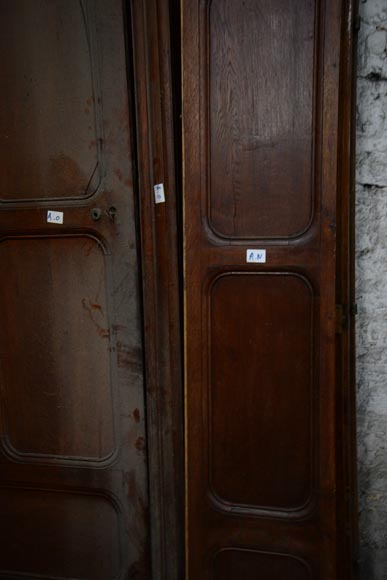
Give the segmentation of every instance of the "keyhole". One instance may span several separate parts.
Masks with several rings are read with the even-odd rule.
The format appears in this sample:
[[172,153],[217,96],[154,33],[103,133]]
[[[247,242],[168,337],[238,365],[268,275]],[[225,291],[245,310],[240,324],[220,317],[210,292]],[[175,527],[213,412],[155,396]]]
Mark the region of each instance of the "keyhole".
[[91,218],[95,221],[101,220],[102,212],[100,208],[93,208],[90,213],[91,214]]

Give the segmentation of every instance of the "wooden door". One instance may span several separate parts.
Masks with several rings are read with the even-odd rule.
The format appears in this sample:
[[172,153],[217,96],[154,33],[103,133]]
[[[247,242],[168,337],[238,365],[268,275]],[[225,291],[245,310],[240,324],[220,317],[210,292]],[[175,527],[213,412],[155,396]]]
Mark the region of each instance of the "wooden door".
[[124,3],[119,0],[0,0],[0,35],[2,104],[0,118],[0,279],[0,385],[1,405],[0,442],[0,578],[19,578],[104,580],[129,578],[150,579],[150,568],[143,361],[140,317],[139,280],[133,187],[131,129],[129,117]]
[[[351,490],[349,442],[350,438],[348,380],[348,358],[340,349],[348,347],[348,329],[343,322],[349,310],[348,255],[349,158],[350,154],[352,32],[353,4],[342,0],[183,0],[182,28],[183,52],[184,225],[186,394],[187,580],[258,580],[342,580],[351,576],[351,531],[347,505]],[[336,310],[337,299],[344,303]]]

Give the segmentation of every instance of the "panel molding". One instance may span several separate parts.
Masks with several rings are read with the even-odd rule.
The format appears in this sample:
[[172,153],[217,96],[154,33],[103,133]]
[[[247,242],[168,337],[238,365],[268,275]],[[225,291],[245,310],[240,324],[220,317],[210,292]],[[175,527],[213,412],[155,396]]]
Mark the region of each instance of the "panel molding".
[[[101,457],[77,455],[66,455],[51,453],[43,453],[24,451],[19,450],[12,442],[8,427],[10,423],[7,401],[7,393],[8,389],[6,381],[2,378],[3,372],[0,360],[0,395],[0,417],[2,417],[2,427],[0,431],[0,449],[9,460],[22,464],[49,465],[54,466],[65,465],[80,468],[107,468],[115,462],[119,453],[117,442],[117,428],[114,411],[116,403],[113,398],[114,389],[109,389],[111,399],[113,447],[110,452]],[[106,314],[108,318],[111,308],[109,304],[111,297],[111,268],[110,253],[105,239],[94,234],[73,232],[68,234],[6,235],[0,238],[0,246],[8,242],[15,242],[27,240],[51,240],[64,239],[68,240],[81,239],[91,240],[95,245],[95,249],[101,252],[105,270],[106,306]],[[109,373],[111,383],[115,381],[114,372],[115,365],[111,359],[119,353],[114,334],[109,330],[106,336],[108,343],[108,356],[110,363]]]
[[304,228],[290,235],[264,235],[232,236],[223,234],[213,225],[211,217],[211,196],[212,192],[211,183],[211,117],[210,108],[211,98],[209,82],[210,74],[210,14],[213,0],[198,0],[199,41],[200,99],[200,114],[199,121],[201,172],[203,167],[207,168],[206,174],[200,176],[202,195],[201,201],[203,209],[204,225],[208,240],[212,243],[226,242],[228,244],[244,245],[247,241],[295,242],[307,236],[316,220],[315,214],[320,194],[320,184],[315,176],[322,164],[322,146],[320,137],[322,120],[319,108],[322,101],[322,87],[318,79],[322,64],[323,54],[323,33],[325,22],[325,0],[314,0],[314,38],[313,71],[312,119],[311,130],[312,140],[310,174],[310,216]]
[[[315,324],[315,315],[313,307],[315,299],[315,293],[311,281],[304,275],[298,272],[269,270],[261,271],[232,270],[218,272],[205,282],[203,291],[207,296],[202,320],[207,321],[207,337],[205,342],[208,346],[208,351],[203,361],[204,366],[207,370],[208,423],[207,439],[208,443],[208,497],[214,508],[224,515],[231,517],[243,516],[249,518],[266,517],[278,519],[304,519],[312,516],[316,508],[317,502],[314,492],[316,488],[317,472],[317,467],[319,460],[319,454],[316,442],[316,428],[315,423],[318,412],[317,404],[318,398],[316,394],[319,390],[319,386],[313,384],[317,375],[314,361],[315,355],[315,348],[313,336]],[[296,278],[304,284],[309,294],[311,307],[309,324],[310,330],[310,375],[309,379],[310,389],[309,403],[311,413],[309,427],[310,431],[309,436],[310,449],[309,456],[310,469],[309,492],[304,502],[298,506],[289,508],[272,506],[272,507],[238,503],[229,501],[221,497],[215,490],[211,475],[212,471],[211,467],[213,459],[212,436],[212,410],[213,406],[211,389],[212,379],[211,351],[212,343],[212,307],[212,291],[219,280],[234,276],[257,277],[277,277]]]
[[[0,209],[12,209],[42,207],[54,206],[59,203],[64,206],[72,205],[76,206],[83,205],[98,197],[103,184],[105,172],[104,153],[103,98],[102,86],[100,76],[100,50],[96,28],[96,23],[95,6],[96,0],[78,0],[77,4],[80,11],[87,43],[90,67],[90,76],[93,93],[92,97],[88,99],[87,107],[93,106],[94,132],[94,142],[96,150],[97,162],[88,182],[86,191],[90,186],[97,173],[97,184],[90,192],[85,195],[79,196],[61,196],[26,198],[21,194],[17,199],[10,199],[2,198],[0,193]],[[51,188],[55,190],[55,183]]]
[[290,560],[295,561],[305,570],[308,575],[308,577],[312,579],[312,571],[310,566],[306,560],[302,557],[291,554],[279,552],[272,552],[254,549],[246,547],[229,546],[218,550],[212,555],[212,568],[214,574],[214,568],[216,560],[218,557],[225,553],[236,552],[242,554],[252,554],[260,556],[264,556]]
[[[105,503],[112,509],[115,514],[116,519],[117,541],[116,545],[118,560],[118,573],[110,580],[119,580],[124,578],[125,574],[123,556],[123,540],[124,534],[123,511],[122,506],[118,498],[111,492],[106,490],[92,489],[86,489],[76,486],[68,487],[16,484],[10,485],[6,483],[0,483],[0,500],[3,491],[38,494],[39,493],[45,496],[57,494],[58,498],[62,495],[69,497],[85,497],[99,500]],[[7,580],[30,578],[56,580],[68,580],[68,576],[60,576],[49,574],[44,574],[18,571],[0,570],[0,578]]]

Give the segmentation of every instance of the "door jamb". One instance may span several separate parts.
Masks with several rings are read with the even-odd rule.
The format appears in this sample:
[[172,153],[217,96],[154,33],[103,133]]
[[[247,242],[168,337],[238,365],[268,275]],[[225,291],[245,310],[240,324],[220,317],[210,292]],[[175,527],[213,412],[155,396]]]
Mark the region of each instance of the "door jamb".
[[[147,421],[147,445],[149,469],[149,480],[152,580],[181,580],[184,576],[184,501],[183,430],[181,315],[179,280],[178,230],[175,153],[175,115],[171,59],[170,4],[169,0],[125,0],[129,17],[128,34],[133,61],[133,91],[136,129],[138,202],[140,230],[140,246],[142,269],[143,317],[145,360],[145,390]],[[164,183],[166,201],[156,205],[154,201],[154,185]]]

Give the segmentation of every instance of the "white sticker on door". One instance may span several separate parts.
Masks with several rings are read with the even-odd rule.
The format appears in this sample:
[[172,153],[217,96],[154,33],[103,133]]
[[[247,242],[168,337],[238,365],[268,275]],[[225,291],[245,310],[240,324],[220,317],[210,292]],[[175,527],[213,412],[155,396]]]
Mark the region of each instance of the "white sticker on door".
[[156,204],[165,202],[165,195],[164,188],[163,184],[158,184],[154,186],[154,190],[155,202]]
[[246,262],[249,263],[265,263],[266,261],[266,250],[264,249],[247,249],[246,252]]
[[47,223],[63,224],[63,212],[48,210],[47,215]]

